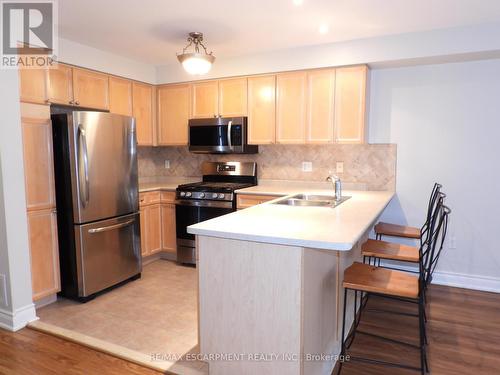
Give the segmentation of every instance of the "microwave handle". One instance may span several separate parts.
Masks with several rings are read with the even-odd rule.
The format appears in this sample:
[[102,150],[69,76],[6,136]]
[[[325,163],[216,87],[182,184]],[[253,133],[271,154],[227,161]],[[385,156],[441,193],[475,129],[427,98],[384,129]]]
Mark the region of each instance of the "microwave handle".
[[232,143],[231,136],[232,120],[228,122],[228,126],[227,137],[228,145],[230,150],[234,150],[233,149]]

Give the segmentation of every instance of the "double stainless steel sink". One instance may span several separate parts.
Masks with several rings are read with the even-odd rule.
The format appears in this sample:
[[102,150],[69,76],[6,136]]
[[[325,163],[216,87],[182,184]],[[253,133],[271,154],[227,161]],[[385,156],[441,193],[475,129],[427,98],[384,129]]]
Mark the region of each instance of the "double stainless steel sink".
[[291,206],[314,207],[336,207],[350,198],[350,196],[344,196],[339,200],[335,200],[334,196],[323,195],[307,194],[298,194],[291,197],[284,198],[273,203],[274,204],[286,205]]

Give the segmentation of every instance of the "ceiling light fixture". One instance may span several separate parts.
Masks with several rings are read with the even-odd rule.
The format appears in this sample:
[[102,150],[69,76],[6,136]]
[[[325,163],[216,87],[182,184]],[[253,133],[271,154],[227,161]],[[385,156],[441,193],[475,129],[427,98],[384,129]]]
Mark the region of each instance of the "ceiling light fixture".
[[[215,56],[212,55],[212,52],[208,53],[203,41],[203,33],[199,32],[190,32],[188,39],[187,37],[188,44],[183,50],[181,54],[177,54],[178,59],[188,73],[194,75],[199,75],[206,74],[211,69],[212,65],[215,60]],[[187,52],[188,48],[193,46],[193,52]],[[200,52],[200,46],[203,48],[204,52]]]

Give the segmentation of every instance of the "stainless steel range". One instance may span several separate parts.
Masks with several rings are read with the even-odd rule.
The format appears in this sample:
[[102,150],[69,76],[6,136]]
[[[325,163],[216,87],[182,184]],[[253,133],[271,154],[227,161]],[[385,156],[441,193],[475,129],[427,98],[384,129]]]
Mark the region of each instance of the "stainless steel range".
[[240,189],[256,185],[257,179],[256,162],[204,162],[202,166],[203,181],[178,186],[176,190],[177,259],[179,263],[195,264],[195,236],[186,232],[186,228],[191,225],[236,211],[236,197],[234,191]]

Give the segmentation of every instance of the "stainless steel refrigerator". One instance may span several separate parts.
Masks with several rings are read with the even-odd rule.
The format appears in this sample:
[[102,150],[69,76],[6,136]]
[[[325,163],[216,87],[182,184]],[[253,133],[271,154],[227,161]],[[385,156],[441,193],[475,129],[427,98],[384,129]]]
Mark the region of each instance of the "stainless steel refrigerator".
[[138,197],[137,148],[136,141],[135,119],[131,117],[101,112],[87,111],[69,111],[65,113],[52,114],[53,138],[60,261],[62,295],[84,301],[94,297],[97,293],[130,279],[140,277],[141,267],[140,231]]

